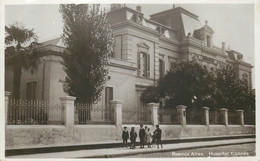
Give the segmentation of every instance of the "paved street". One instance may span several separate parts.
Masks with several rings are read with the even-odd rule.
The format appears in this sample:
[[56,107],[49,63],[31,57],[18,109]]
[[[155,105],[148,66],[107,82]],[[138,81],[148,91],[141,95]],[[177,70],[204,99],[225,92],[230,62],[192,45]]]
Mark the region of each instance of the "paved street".
[[132,156],[125,156],[128,158],[154,158],[159,157],[157,158],[170,157],[209,157],[207,156],[216,157],[239,157],[239,156],[243,157],[250,156],[254,156],[255,154],[255,144],[253,143],[249,143],[251,144],[245,144],[233,145],[214,147],[204,148],[200,148],[189,150],[182,150],[178,151],[178,150],[167,152],[152,153],[144,154],[140,154]]
[[[128,148],[119,148],[97,149],[88,150],[68,151],[61,152],[45,153],[38,154],[22,155],[11,156],[7,158],[94,158],[127,157],[125,156],[132,157],[144,157],[142,158],[151,157],[189,157],[191,156],[180,156],[182,154],[177,154],[177,152],[183,153],[183,152],[187,151],[187,153],[182,155],[191,155],[191,152],[194,151],[194,155],[192,157],[195,157],[195,155],[199,155],[202,157],[207,157],[212,147],[212,155],[217,155],[217,152],[230,152],[230,156],[234,155],[236,156],[239,154],[235,152],[240,152],[242,156],[251,156],[255,154],[255,138],[245,138],[243,139],[232,139],[226,140],[206,141],[190,142],[186,143],[166,144],[163,147],[163,149],[151,148],[146,148],[142,149],[138,148],[133,150]],[[180,155],[178,156],[172,156],[172,152],[176,152],[176,155]],[[205,154],[198,154],[201,152],[205,152]],[[221,157],[225,154],[220,154]]]

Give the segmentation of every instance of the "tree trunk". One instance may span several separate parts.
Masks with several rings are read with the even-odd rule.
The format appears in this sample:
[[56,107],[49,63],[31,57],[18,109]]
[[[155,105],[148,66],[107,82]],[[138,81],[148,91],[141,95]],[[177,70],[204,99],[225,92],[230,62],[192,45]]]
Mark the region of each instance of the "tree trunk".
[[14,66],[13,73],[14,77],[13,82],[13,98],[16,99],[20,99],[20,91],[21,75],[22,71],[21,67],[17,66]]

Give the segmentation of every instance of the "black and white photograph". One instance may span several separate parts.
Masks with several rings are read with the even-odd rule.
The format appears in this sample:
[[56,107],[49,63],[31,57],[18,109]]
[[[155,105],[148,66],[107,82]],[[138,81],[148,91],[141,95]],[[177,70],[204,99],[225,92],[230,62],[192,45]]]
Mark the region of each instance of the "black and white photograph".
[[19,2],[0,1],[4,13],[1,22],[1,71],[1,81],[3,85],[1,105],[1,126],[3,133],[0,138],[4,160],[21,159],[73,159],[114,158],[129,159],[138,158],[165,159],[196,159],[218,158],[218,160],[238,160],[242,158],[248,161],[259,159],[257,149],[257,89],[257,62],[255,58],[259,51],[256,45],[259,41],[260,6],[257,1],[238,3],[231,2],[213,3],[206,1],[191,3],[172,2],[164,3],[159,1],[151,3],[129,2],[70,1],[55,1],[55,3],[34,3],[38,0]]

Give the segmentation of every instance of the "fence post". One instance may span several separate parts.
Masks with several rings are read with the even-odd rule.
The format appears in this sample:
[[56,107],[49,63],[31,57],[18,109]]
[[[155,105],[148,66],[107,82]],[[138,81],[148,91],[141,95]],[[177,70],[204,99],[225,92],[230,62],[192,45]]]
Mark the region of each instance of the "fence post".
[[156,126],[158,123],[158,110],[159,106],[158,103],[148,103],[147,105],[148,107],[151,111],[151,117],[150,115],[151,119],[151,122],[153,126]]
[[228,109],[224,108],[220,109],[223,120],[224,125],[227,126],[228,126]]
[[205,125],[208,126],[209,126],[209,108],[207,107],[203,107],[204,111],[204,117]]
[[114,110],[114,123],[117,127],[121,127],[122,125],[122,105],[123,101],[121,100],[111,100],[110,102],[112,107]]
[[6,91],[5,92],[5,125],[9,124],[8,123],[8,107],[9,97],[11,93],[12,92]]
[[67,126],[73,126],[74,124],[74,102],[76,98],[77,97],[68,96],[64,96],[66,97],[60,97],[61,102],[63,109],[62,118],[63,116],[64,125]]
[[178,117],[177,117],[179,122],[182,126],[186,126],[186,109],[187,107],[183,105],[178,105],[176,106],[177,110],[177,113]]
[[239,122],[241,126],[244,126],[244,110],[237,110],[239,119]]

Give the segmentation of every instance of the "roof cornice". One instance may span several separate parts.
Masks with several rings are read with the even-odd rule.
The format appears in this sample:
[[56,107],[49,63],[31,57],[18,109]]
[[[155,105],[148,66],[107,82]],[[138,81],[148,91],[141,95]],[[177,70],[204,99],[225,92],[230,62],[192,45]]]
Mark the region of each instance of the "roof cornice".
[[177,12],[185,14],[193,18],[198,19],[199,16],[196,15],[181,7],[178,7],[174,8],[160,12],[150,15],[150,17],[156,17],[164,15],[173,14],[171,13]]
[[235,63],[240,65],[241,64],[247,67],[253,68],[255,66],[253,66],[249,63],[239,60],[238,60],[236,61],[235,62]]
[[157,32],[157,31],[150,28],[136,23],[129,20],[128,20],[112,25],[111,28],[113,29],[125,26],[131,26],[146,32],[148,32],[157,36],[160,36],[161,34]]
[[220,56],[226,58],[229,56],[224,54],[226,52],[222,51],[221,51],[216,48],[217,49],[213,48],[210,48],[204,45],[203,45],[201,41],[192,37],[188,37],[190,38],[185,38],[183,42],[180,43],[182,47],[183,46],[192,46],[200,49],[205,52],[206,52],[215,56]]

